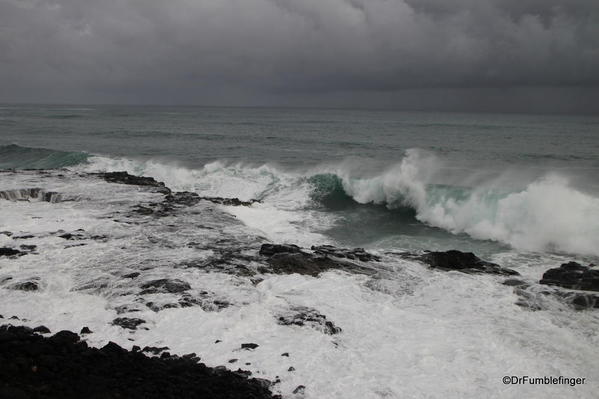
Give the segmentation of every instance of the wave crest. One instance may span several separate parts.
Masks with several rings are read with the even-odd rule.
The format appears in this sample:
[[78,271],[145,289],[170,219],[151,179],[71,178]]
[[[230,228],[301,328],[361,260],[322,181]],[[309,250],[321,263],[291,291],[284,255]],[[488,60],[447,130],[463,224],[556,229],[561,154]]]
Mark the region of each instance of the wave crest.
[[139,161],[94,157],[86,168],[108,170],[126,170],[132,173],[156,177],[175,190],[193,190],[204,195],[259,199],[272,206],[271,210],[298,212],[313,210],[315,204],[334,212],[355,203],[384,205],[392,211],[399,208],[413,210],[418,221],[457,234],[465,233],[477,239],[498,241],[518,249],[532,251],[550,251],[599,256],[599,198],[572,187],[567,177],[552,173],[524,181],[515,179],[508,172],[493,178],[482,178],[478,172],[451,168],[433,154],[415,148],[407,151],[402,161],[381,172],[364,175],[356,164],[320,165],[309,170],[291,171],[267,164],[255,166],[240,163],[212,162],[199,169],[192,169],[151,161]]

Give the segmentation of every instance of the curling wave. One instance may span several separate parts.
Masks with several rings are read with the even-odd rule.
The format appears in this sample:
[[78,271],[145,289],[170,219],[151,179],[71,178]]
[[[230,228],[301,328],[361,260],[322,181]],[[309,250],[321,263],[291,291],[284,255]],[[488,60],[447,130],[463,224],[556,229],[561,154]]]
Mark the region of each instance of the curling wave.
[[260,199],[278,209],[301,212],[316,206],[333,212],[351,203],[384,205],[392,212],[399,208],[412,209],[417,220],[428,225],[444,229],[454,234],[465,233],[477,239],[498,241],[522,250],[560,252],[599,256],[599,198],[573,187],[566,176],[550,173],[516,184],[504,175],[485,180],[475,179],[462,173],[448,173],[449,168],[435,155],[416,149],[407,150],[401,162],[375,174],[365,175],[356,172],[356,168],[350,164],[323,165],[304,171],[290,171],[268,164],[255,166],[217,161],[198,169],[171,166],[152,161],[136,161],[123,159],[93,158],[88,168],[107,170],[127,170],[132,173],[154,176],[176,190],[192,190],[207,195],[236,197],[246,200],[252,198]]

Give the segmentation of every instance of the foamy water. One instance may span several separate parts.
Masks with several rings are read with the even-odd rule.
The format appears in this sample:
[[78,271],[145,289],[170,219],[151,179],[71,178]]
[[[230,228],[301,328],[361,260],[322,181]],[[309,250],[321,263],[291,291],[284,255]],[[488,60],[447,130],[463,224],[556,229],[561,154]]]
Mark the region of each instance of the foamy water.
[[[305,398],[497,397],[595,397],[599,372],[596,368],[599,319],[595,311],[576,312],[554,299],[546,298],[542,311],[532,311],[515,305],[519,297],[497,277],[433,271],[421,264],[384,255],[375,277],[328,271],[317,278],[297,275],[262,275],[259,284],[243,277],[179,265],[204,261],[212,256],[219,240],[228,240],[232,246],[258,247],[265,240],[257,229],[240,222],[271,211],[269,202],[247,208],[219,207],[205,202],[163,219],[126,216],[135,203],[158,200],[159,195],[134,186],[104,183],[97,178],[54,172],[44,176],[36,172],[2,173],[3,188],[36,187],[81,197],[80,201],[51,203],[41,201],[19,202],[0,200],[0,229],[36,237],[22,240],[0,235],[3,246],[16,247],[22,243],[38,245],[37,253],[13,259],[0,258],[0,281],[11,276],[13,282],[37,279],[41,288],[38,292],[21,292],[0,287],[0,315],[18,315],[28,326],[47,325],[51,330],[91,328],[89,343],[100,346],[111,340],[129,348],[133,345],[168,346],[171,353],[197,352],[208,365],[251,370],[254,376],[282,381],[273,388],[291,399],[297,385],[306,385]],[[152,312],[143,302],[169,303],[173,294],[156,294],[140,301],[139,284],[158,278],[176,278],[190,283],[192,295],[208,291],[207,303],[216,299],[231,303],[220,311],[205,305]],[[535,282],[546,269],[572,258],[558,255],[539,255],[509,251],[497,254],[493,259],[522,273],[526,281]],[[276,317],[299,305],[316,309],[343,330],[339,335],[328,335],[308,327],[278,325]],[[505,386],[500,379],[505,375],[587,377],[585,386]],[[146,328],[131,332],[109,324],[117,316],[144,318]],[[72,231],[83,228],[87,234],[107,237],[71,242],[56,236],[56,230]],[[240,351],[240,343],[251,342],[261,345],[253,351]],[[299,234],[298,241],[320,238],[286,230],[287,235]],[[142,275],[133,281],[122,276],[135,270]],[[268,222],[254,222],[268,231]],[[281,225],[274,216],[274,226]]]

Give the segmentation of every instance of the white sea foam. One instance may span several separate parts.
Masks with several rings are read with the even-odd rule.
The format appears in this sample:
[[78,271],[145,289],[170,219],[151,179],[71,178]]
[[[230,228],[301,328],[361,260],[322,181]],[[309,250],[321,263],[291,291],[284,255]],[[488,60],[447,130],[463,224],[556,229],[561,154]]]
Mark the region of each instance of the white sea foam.
[[407,205],[415,210],[417,219],[424,223],[444,229],[454,234],[465,233],[477,239],[494,240],[525,251],[554,251],[595,256],[599,256],[599,198],[572,186],[566,176],[554,173],[539,176],[525,173],[506,172],[497,174],[492,178],[482,177],[479,171],[453,170],[438,157],[420,150],[414,149],[407,151],[402,161],[382,171],[363,173],[360,164],[345,162],[335,165],[317,165],[308,170],[290,171],[271,165],[254,166],[237,163],[212,162],[199,169],[192,169],[151,161],[140,161],[94,157],[85,168],[89,170],[122,170],[154,177],[176,190],[192,190],[204,195],[235,197],[246,200],[253,198],[262,200],[264,204],[247,209],[229,209],[249,226],[261,230],[268,238],[303,244],[316,238],[323,239],[322,232],[335,223],[335,215],[314,211],[311,196],[312,187],[308,177],[325,173],[334,174],[340,179],[345,193],[359,203],[385,204],[390,208]]
[[[34,326],[43,324],[55,332],[63,329],[78,330],[85,325],[95,332],[86,338],[91,345],[102,346],[110,340],[130,349],[132,345],[168,346],[173,354],[196,352],[207,365],[251,370],[254,376],[282,381],[274,388],[289,399],[297,385],[306,385],[305,399],[422,398],[499,398],[596,397],[599,372],[595,366],[599,351],[597,312],[573,312],[549,297],[546,310],[534,312],[515,306],[518,296],[497,277],[433,271],[420,264],[384,256],[380,267],[385,269],[377,278],[329,272],[318,278],[296,275],[262,275],[263,280],[256,285],[250,279],[194,267],[176,267],[183,262],[202,261],[212,256],[212,248],[223,239],[232,248],[251,246],[255,254],[261,241],[249,229],[210,204],[202,203],[166,218],[139,217],[129,224],[125,215],[139,202],[155,201],[162,197],[134,186],[106,183],[101,180],[71,175],[64,177],[26,172],[2,175],[3,188],[34,187],[80,196],[80,201],[55,203],[0,200],[0,229],[36,236],[18,241],[0,234],[1,244],[14,247],[22,243],[38,245],[37,253],[10,259],[0,257],[0,312],[5,318],[15,315],[28,321],[9,321]],[[153,312],[144,304],[148,301],[173,301],[173,294],[139,297],[140,284],[158,278],[182,279],[191,285],[190,294],[198,297],[204,290],[231,304],[221,311],[207,311],[198,306]],[[318,310],[344,331],[332,337],[306,326],[285,326],[277,324],[277,315],[293,306],[307,306]],[[556,255],[527,257],[510,251],[493,259],[522,272],[527,280],[538,280],[543,271],[566,260]],[[505,375],[586,377],[586,385],[504,386],[500,379]],[[82,247],[71,247],[74,243],[56,236],[57,229],[72,231],[81,228],[90,234],[107,236],[105,240],[84,240]],[[149,330],[128,331],[110,324],[115,317],[138,317],[144,319]],[[39,282],[40,291],[25,292],[8,289],[11,283],[33,279]],[[240,343],[254,342],[261,346],[252,351],[240,351]],[[142,273],[134,280],[122,276],[133,271]],[[129,306],[130,312],[118,313],[121,306]]]

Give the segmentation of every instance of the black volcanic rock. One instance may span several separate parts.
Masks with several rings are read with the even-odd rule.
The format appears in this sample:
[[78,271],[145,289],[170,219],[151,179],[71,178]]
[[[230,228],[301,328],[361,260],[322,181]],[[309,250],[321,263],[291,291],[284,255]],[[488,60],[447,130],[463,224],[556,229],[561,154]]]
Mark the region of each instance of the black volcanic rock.
[[279,315],[277,323],[281,325],[287,325],[308,326],[329,335],[339,334],[343,330],[338,327],[331,321],[326,319],[328,318],[321,314],[315,309],[304,307],[294,307],[289,314]]
[[93,332],[88,328],[90,327],[84,326],[80,331],[80,335],[85,335],[90,334]]
[[357,259],[364,262],[375,261],[380,261],[380,257],[367,252],[362,248],[347,249],[341,248],[337,248],[333,246],[329,245],[323,245],[319,246],[312,246],[311,248],[314,252],[318,254],[350,259]]
[[301,249],[297,245],[289,244],[262,244],[259,253],[260,255],[269,256],[280,253],[302,253]]
[[112,172],[98,173],[98,175],[108,182],[132,185],[153,187],[157,188],[160,193],[168,194],[171,192],[169,188],[167,188],[163,182],[157,182],[154,178],[150,177],[146,177],[138,176],[131,175],[124,171],[117,172]]
[[599,270],[590,268],[592,267],[583,266],[575,262],[570,262],[561,265],[559,268],[550,269],[544,273],[540,282],[542,284],[558,286],[565,288],[572,289],[592,291],[599,291]]
[[11,289],[25,291],[35,291],[39,290],[39,284],[33,281],[27,281],[25,282],[17,283],[10,286],[9,288]]
[[136,330],[138,326],[145,323],[145,320],[137,318],[118,317],[120,318],[113,319],[112,324],[120,327],[125,329]]
[[421,255],[417,255],[408,253],[400,254],[401,257],[422,262],[434,268],[447,271],[453,270],[471,274],[482,273],[502,275],[520,275],[517,271],[502,267],[494,263],[488,262],[481,259],[471,252],[463,252],[456,250],[450,250],[443,252],[427,252]]
[[208,201],[217,204],[225,205],[230,206],[249,206],[257,202],[261,202],[258,200],[252,199],[248,201],[243,201],[237,198],[211,197],[204,197],[200,196],[196,193],[184,191],[185,192],[175,192],[170,194],[166,196],[165,201],[169,203],[188,206],[192,206],[197,204],[202,200]]
[[49,338],[45,338],[24,327],[2,326],[0,330],[0,398],[52,398],[71,399],[92,398],[115,399],[119,398],[136,399],[204,398],[219,399],[256,399],[279,398],[272,394],[264,380],[252,379],[243,374],[220,369],[210,368],[199,362],[197,357],[179,357],[170,355],[159,358],[146,356],[140,352],[130,352],[111,342],[101,349],[90,348],[73,333],[63,331]]
[[327,254],[309,253],[304,251],[296,245],[286,244],[263,244],[259,252],[261,256],[266,256],[270,269],[265,268],[260,271],[265,272],[270,272],[278,274],[290,274],[295,273],[316,276],[323,272],[333,269],[341,270],[353,273],[372,274],[374,270],[356,263],[351,260],[340,258],[335,256],[331,257]]
[[177,279],[160,279],[156,280],[150,281],[141,285],[142,290],[141,294],[160,293],[178,293],[186,291],[191,289],[191,286],[187,282]]
[[0,257],[2,256],[11,257],[20,256],[25,254],[25,252],[20,251],[16,249],[4,247],[2,248],[0,248]]
[[51,332],[47,327],[42,325],[43,326],[39,326],[33,329],[33,333],[34,332],[42,334],[50,333]]

